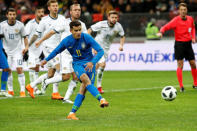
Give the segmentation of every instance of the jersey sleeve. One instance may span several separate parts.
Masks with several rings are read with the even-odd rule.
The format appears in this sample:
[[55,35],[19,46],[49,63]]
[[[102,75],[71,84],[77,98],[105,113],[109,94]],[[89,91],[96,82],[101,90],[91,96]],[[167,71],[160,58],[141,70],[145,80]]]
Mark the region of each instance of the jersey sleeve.
[[47,61],[48,61],[52,59],[58,54],[65,50],[67,48],[68,40],[69,39],[63,39],[57,47],[51,52],[47,58],[44,59]]
[[25,27],[26,35],[28,35],[29,36],[31,32],[32,28],[30,27],[32,27],[30,23],[31,22],[28,22]]
[[0,35],[3,35],[3,27],[1,22],[0,25]]
[[89,44],[90,44],[92,48],[96,50],[97,52],[96,56],[94,57],[93,58],[91,62],[94,64],[96,64],[101,58],[104,54],[104,51],[101,47],[93,38],[94,37],[92,37],[88,34],[85,35],[88,45]]
[[121,24],[119,24],[119,34],[121,37],[125,35],[123,28]]
[[21,36],[23,37],[27,36],[26,32],[25,31],[25,27],[23,23],[21,26]]
[[96,32],[100,30],[101,30],[102,27],[101,24],[102,26],[101,22],[99,22],[91,26],[92,31]]
[[83,22],[82,25],[82,31],[83,33],[87,33],[87,29],[85,24]]
[[36,34],[37,33],[36,35],[39,35],[40,33],[44,32],[45,28],[45,24],[43,20],[41,20],[36,30]]
[[170,29],[174,29],[176,26],[176,21],[177,23],[176,18],[173,19],[168,23],[161,28],[160,31],[163,35],[165,33],[163,32],[170,30]]

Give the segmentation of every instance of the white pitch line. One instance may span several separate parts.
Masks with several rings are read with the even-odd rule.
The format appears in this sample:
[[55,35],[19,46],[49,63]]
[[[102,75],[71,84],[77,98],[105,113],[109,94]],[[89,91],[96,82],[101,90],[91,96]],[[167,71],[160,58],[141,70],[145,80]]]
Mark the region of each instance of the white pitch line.
[[[152,87],[150,88],[135,88],[121,89],[106,90],[104,91],[106,92],[110,92],[108,93],[113,92],[111,93],[116,92],[121,92],[134,91],[149,90],[160,89],[165,87]],[[24,97],[16,96],[12,97],[0,97],[0,100],[7,99],[20,98],[24,98]],[[46,96],[50,96],[48,95],[39,95],[35,97]],[[172,85],[175,87],[179,87],[179,85]],[[189,85],[184,85],[187,86],[192,86],[188,84]],[[29,95],[25,97],[29,97],[31,97]]]

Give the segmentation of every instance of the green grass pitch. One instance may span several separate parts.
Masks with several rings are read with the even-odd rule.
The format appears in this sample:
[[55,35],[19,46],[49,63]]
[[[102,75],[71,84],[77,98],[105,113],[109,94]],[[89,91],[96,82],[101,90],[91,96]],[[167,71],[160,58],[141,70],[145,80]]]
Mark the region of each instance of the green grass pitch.
[[[109,101],[110,105],[108,108],[100,108],[97,100],[87,92],[85,100],[77,114],[80,120],[78,121],[66,120],[66,117],[73,106],[69,104],[63,104],[62,101],[55,100],[51,100],[52,87],[50,84],[45,96],[38,96],[34,99],[29,97],[23,98],[19,98],[19,86],[16,72],[14,75],[14,87],[15,97],[6,99],[0,96],[0,130],[3,131],[24,131],[32,130],[49,131],[76,131],[97,131],[95,130],[103,131],[107,130],[108,131],[197,131],[197,90],[192,89],[192,79],[190,71],[183,71],[183,81],[186,89],[185,93],[180,93],[175,71],[133,71],[115,72],[109,71],[104,73],[103,86],[105,92],[102,96]],[[177,87],[178,95],[174,101],[166,101],[161,98],[161,91],[163,87],[169,85]],[[59,90],[63,97],[67,88],[68,82],[60,83]],[[79,83],[78,86],[71,98],[73,101],[79,89]],[[26,71],[26,85],[29,81],[28,78],[28,74]]]

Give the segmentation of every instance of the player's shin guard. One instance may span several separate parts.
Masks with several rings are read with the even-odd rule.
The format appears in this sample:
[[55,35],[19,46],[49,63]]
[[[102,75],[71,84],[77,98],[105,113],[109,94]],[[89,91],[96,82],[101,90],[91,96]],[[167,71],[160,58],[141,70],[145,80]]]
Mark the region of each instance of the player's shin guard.
[[20,91],[23,92],[25,92],[25,76],[23,72],[22,74],[18,74],[18,79],[21,89]]
[[177,78],[181,89],[182,86],[183,88],[183,82],[182,69],[181,68],[177,68],[176,74],[177,72]]
[[68,87],[67,91],[65,95],[64,100],[68,100],[72,94],[77,85],[77,81],[75,80],[71,80]]
[[12,72],[8,77],[8,83],[7,81],[8,87],[8,91],[13,91],[13,79]]
[[101,87],[102,80],[104,69],[100,67],[99,67],[97,71],[97,87]]
[[197,69],[191,69],[191,71],[194,83],[193,82],[194,86],[197,86]]
[[53,83],[57,83],[62,81],[62,74],[56,74],[58,75],[53,75],[55,76],[49,79],[45,80],[46,85],[52,84]]
[[10,72],[7,72],[3,71],[1,77],[1,91],[6,91],[6,87],[8,79],[9,73]]
[[48,74],[46,73],[42,75],[37,79],[33,82],[30,83],[30,84],[33,89],[36,85],[41,83],[42,81],[43,80],[48,78]]
[[102,98],[101,94],[99,92],[95,86],[91,84],[86,87],[86,88],[94,97],[100,101]]
[[84,95],[78,94],[77,95],[74,102],[71,112],[74,113],[79,109],[85,97]]
[[58,86],[59,84],[58,83],[54,83],[53,86],[53,93],[57,93],[58,91]]

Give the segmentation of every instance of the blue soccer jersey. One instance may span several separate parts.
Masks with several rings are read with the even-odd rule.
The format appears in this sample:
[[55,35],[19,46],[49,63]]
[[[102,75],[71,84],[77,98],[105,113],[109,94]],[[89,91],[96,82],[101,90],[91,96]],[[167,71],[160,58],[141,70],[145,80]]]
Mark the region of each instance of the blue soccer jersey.
[[[84,64],[88,63],[86,62],[91,62],[95,65],[100,59],[103,56],[104,52],[102,48],[100,46],[90,35],[85,33],[81,33],[81,37],[80,39],[76,39],[71,35],[70,35],[61,41],[61,42],[46,59],[48,61],[55,57],[56,55],[60,53],[64,50],[66,49],[69,51],[73,58],[73,67],[78,78],[84,73],[86,73],[92,81],[92,83],[94,83],[95,73],[95,66],[92,71],[93,72],[87,72],[85,69],[86,66]],[[92,48],[93,48],[97,51],[97,55],[95,56],[93,56],[92,52]],[[65,59],[66,61],[66,58]]]
[[9,68],[8,64],[7,59],[3,51],[3,45],[1,44],[3,44],[1,40],[0,41],[0,68],[3,69]]

